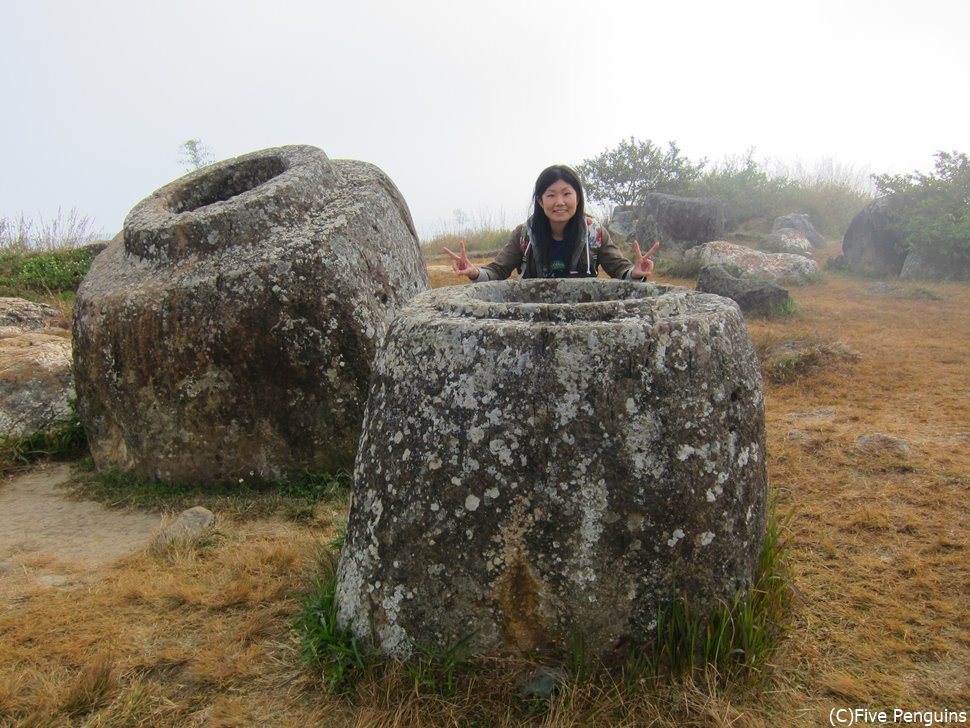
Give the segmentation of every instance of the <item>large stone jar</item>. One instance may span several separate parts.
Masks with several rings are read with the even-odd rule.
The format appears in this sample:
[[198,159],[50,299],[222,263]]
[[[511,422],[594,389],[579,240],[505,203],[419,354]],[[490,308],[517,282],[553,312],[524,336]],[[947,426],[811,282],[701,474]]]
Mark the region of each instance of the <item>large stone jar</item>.
[[304,469],[336,469],[353,463],[376,345],[401,304],[429,286],[412,221],[403,198],[388,177],[373,165],[351,160],[331,160],[316,147],[290,146],[260,151],[203,168],[161,188],[131,210],[122,232],[97,258],[77,293],[73,334],[76,383],[80,411],[96,465],[158,480],[200,483],[264,481],[293,475]]
[[767,484],[760,368],[737,306],[728,299],[669,286],[602,280],[496,282],[435,290],[415,298],[395,320],[378,355],[356,467],[352,510],[337,575],[338,620],[389,654],[404,657],[417,645],[444,646],[465,638],[478,650],[512,654],[556,654],[582,638],[591,654],[605,656],[622,643],[650,638],[659,611],[682,593],[699,612],[747,590],[755,576],[763,541]]

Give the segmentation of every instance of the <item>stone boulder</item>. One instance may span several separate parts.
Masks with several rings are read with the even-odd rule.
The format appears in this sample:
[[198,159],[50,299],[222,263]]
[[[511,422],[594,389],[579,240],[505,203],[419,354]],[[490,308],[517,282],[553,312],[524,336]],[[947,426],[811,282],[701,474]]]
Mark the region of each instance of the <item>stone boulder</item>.
[[720,295],[734,300],[745,314],[766,316],[781,313],[789,307],[791,302],[789,292],[784,288],[768,281],[745,280],[734,277],[721,266],[712,265],[703,267],[696,283],[696,291]]
[[856,273],[878,277],[899,276],[906,258],[906,249],[899,235],[892,230],[888,212],[888,198],[882,197],[868,204],[853,218],[844,236],[842,265],[849,270]]
[[720,265],[741,278],[777,281],[781,280],[802,283],[819,273],[818,263],[801,255],[782,253],[765,253],[723,241],[714,241],[689,249],[685,254],[685,260],[701,267],[712,265]]
[[825,240],[823,236],[816,230],[811,222],[809,215],[802,213],[790,213],[790,214],[778,217],[773,221],[772,232],[787,229],[793,229],[799,232],[814,246],[819,246],[824,244]]
[[639,241],[648,244],[655,240],[660,240],[665,251],[685,249],[701,243],[723,238],[726,225],[726,206],[715,198],[690,198],[658,193],[649,193],[637,213],[635,236]]
[[635,234],[637,221],[638,208],[630,206],[616,206],[612,212],[609,227],[611,233],[616,233],[626,238],[630,238]]
[[763,247],[768,251],[795,254],[807,257],[812,257],[812,245],[802,232],[793,228],[780,228],[773,231],[766,239]]
[[75,395],[71,361],[71,341],[64,314],[53,307],[16,298],[0,298],[0,437],[20,437],[51,431],[68,421],[71,416],[70,402]]
[[963,281],[970,280],[970,264],[966,261],[936,259],[926,255],[918,250],[910,250],[907,254],[899,276],[900,280],[951,281]]
[[766,489],[762,384],[758,362],[738,307],[729,300],[676,287],[607,280],[515,280],[437,289],[414,299],[394,322],[378,354],[357,461],[352,507],[337,574],[337,621],[390,655],[406,656],[415,645],[442,648],[464,638],[477,651],[562,657],[580,637],[593,657],[607,657],[621,644],[642,644],[655,635],[657,613],[683,592],[699,614],[749,588],[755,576],[764,534]]
[[95,260],[76,297],[74,327],[74,358],[80,412],[96,465],[162,481],[202,483],[273,480],[309,469],[335,469],[353,464],[375,347],[402,303],[430,286],[407,204],[389,178],[375,166],[352,160],[331,160],[317,147],[289,146],[257,152],[209,166],[164,186],[131,210],[123,230]]

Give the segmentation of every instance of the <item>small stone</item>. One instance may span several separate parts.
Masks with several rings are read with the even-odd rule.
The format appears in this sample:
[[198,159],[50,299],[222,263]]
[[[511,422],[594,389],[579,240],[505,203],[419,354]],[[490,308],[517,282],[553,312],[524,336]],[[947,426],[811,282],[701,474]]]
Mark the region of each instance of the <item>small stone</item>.
[[557,687],[566,683],[569,675],[563,670],[555,667],[539,666],[529,675],[518,682],[520,694],[525,698],[546,698],[552,695]]
[[872,434],[860,436],[856,441],[857,447],[864,452],[871,453],[880,451],[893,453],[902,458],[908,458],[910,454],[910,443],[904,439],[895,437],[881,433],[872,433]]
[[168,546],[179,546],[186,547],[196,544],[208,534],[215,524],[215,515],[209,510],[201,506],[196,506],[182,512],[175,521],[163,529],[152,541],[151,549],[156,552],[164,551]]

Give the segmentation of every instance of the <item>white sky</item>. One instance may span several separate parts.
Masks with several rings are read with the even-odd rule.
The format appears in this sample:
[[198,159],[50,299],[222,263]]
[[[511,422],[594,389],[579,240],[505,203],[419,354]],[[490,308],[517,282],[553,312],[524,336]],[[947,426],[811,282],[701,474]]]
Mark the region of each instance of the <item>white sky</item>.
[[388,173],[402,191],[423,236],[455,225],[454,209],[510,227],[525,217],[535,176],[553,162],[577,163],[632,135],[663,145],[673,139],[694,162],[705,156],[714,161],[755,148],[755,156],[810,166],[822,158],[876,173],[930,171],[936,150],[970,152],[970,3],[965,0],[589,0],[387,1],[203,0],[0,0],[0,217],[52,218],[71,207],[94,219],[94,228],[114,234],[133,205],[182,173],[178,148],[188,138],[199,138],[221,159],[273,146],[302,143],[319,146],[331,157],[371,161]]

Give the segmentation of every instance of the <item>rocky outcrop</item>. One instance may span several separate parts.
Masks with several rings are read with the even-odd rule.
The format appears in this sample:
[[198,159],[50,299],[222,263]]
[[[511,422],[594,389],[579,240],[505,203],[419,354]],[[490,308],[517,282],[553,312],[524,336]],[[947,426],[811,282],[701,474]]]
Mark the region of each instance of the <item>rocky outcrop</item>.
[[649,193],[638,211],[635,235],[640,242],[662,241],[664,251],[688,248],[698,244],[722,238],[725,232],[726,210],[725,205],[715,198],[690,198],[658,193]]
[[899,276],[906,258],[906,249],[900,237],[892,228],[887,209],[888,198],[882,197],[868,204],[853,218],[844,236],[842,265],[850,271],[861,274],[880,277]]
[[75,396],[71,363],[71,343],[63,313],[52,307],[16,298],[0,298],[0,439],[7,437],[21,437],[53,430],[71,419],[70,402]]
[[784,288],[768,281],[743,280],[730,275],[722,266],[712,265],[702,268],[696,286],[696,291],[720,295],[734,300],[745,314],[767,316],[784,312],[791,306],[790,293]]
[[315,147],[293,146],[262,151],[208,166],[162,188],[132,209],[121,233],[95,260],[77,295],[74,324],[74,354],[80,412],[96,465],[164,481],[211,483],[277,479],[308,469],[334,469],[353,464],[375,347],[401,304],[429,286],[408,208],[391,180],[373,165],[349,160],[331,160]]
[[415,298],[394,322],[378,355],[356,467],[352,509],[337,574],[338,622],[391,655],[407,655],[415,645],[443,648],[465,638],[476,651],[560,656],[581,638],[592,656],[605,657],[622,642],[642,643],[655,635],[657,614],[675,594],[685,593],[698,614],[750,587],[763,541],[766,489],[762,384],[758,363],[737,305],[726,299],[670,286],[603,280],[516,280],[438,289]]
[[825,238],[816,230],[811,222],[809,215],[801,213],[791,213],[786,215],[777,217],[773,222],[772,232],[787,229],[794,229],[801,233],[810,244],[814,246],[819,246],[825,243]]
[[685,254],[685,260],[701,267],[712,265],[720,265],[740,278],[803,283],[819,273],[818,263],[801,255],[782,253],[765,253],[723,241],[714,241],[689,249]]

